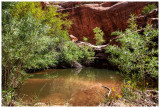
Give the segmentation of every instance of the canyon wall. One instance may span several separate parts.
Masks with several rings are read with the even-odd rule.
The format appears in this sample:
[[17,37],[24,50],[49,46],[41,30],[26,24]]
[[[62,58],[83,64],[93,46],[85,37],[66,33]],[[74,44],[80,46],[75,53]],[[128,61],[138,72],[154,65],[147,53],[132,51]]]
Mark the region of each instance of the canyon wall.
[[142,8],[152,2],[101,2],[103,3],[100,2],[92,4],[84,4],[81,2],[74,2],[74,4],[73,6],[71,1],[70,3],[65,3],[69,6],[67,7],[64,2],[62,6],[62,7],[66,8],[61,11],[64,12],[69,12],[69,19],[71,19],[73,23],[73,24],[70,30],[69,29],[70,33],[71,34],[78,38],[78,40],[83,40],[83,37],[88,37],[91,43],[95,43],[93,30],[95,27],[99,27],[104,33],[104,38],[107,44],[110,40],[111,39],[116,37],[110,35],[113,31],[120,30],[125,30],[127,26],[127,22],[130,17],[131,14],[139,15],[141,12]]
[[[113,31],[120,30],[124,30],[126,29],[128,24],[127,22],[130,17],[131,13],[132,14],[138,15],[142,13],[141,12],[142,8],[148,4],[152,4],[154,2],[130,2],[124,1],[126,2],[53,2],[54,6],[57,6],[58,10],[59,11],[64,13],[68,12],[69,14],[68,18],[73,22],[72,26],[69,31],[70,33],[70,35],[72,35],[78,38],[78,40],[82,41],[84,36],[88,38],[90,43],[94,44],[95,42],[94,38],[94,34],[93,30],[95,27],[99,27],[104,33],[104,35],[105,43],[109,43],[111,39],[114,39],[115,37],[116,36],[111,36],[111,34]],[[158,5],[158,2],[156,2],[156,5]]]

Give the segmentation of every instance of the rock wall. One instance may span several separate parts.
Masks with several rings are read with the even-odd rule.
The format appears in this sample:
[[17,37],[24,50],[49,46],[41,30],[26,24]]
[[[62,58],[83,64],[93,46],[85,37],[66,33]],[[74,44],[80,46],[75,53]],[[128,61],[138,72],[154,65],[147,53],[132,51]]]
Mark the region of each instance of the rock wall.
[[[60,1],[58,2],[42,2],[42,8],[43,8],[49,4],[58,8],[58,12],[60,12],[64,13],[68,12],[69,14],[68,18],[73,22],[72,26],[69,31],[71,36],[72,35],[75,36],[79,41],[83,41],[83,37],[87,37],[88,38],[90,43],[94,44],[95,42],[94,38],[94,34],[93,30],[95,27],[99,27],[104,33],[105,44],[107,44],[110,42],[110,44],[115,44],[119,45],[114,39],[117,37],[115,36],[111,36],[111,33],[114,31],[118,30],[122,30],[122,31],[126,29],[128,25],[128,18],[129,20],[131,14],[140,15],[143,8],[145,6],[149,4],[156,4],[158,8],[158,2],[126,2],[128,1],[122,2],[123,1],[119,2],[64,2]],[[146,20],[144,16],[137,18],[137,20],[139,25],[145,26],[146,22],[152,23],[157,23],[157,19],[152,19],[152,16],[151,18]],[[112,40],[114,40],[111,42],[109,41]]]
[[115,38],[115,36],[111,36],[111,34],[113,31],[120,30],[125,30],[127,26],[127,21],[130,17],[131,13],[135,13],[133,14],[138,15],[140,14],[143,7],[150,3],[154,3],[152,2],[96,2],[98,3],[95,2],[91,4],[85,4],[82,2],[64,2],[60,4],[58,4],[64,8],[58,11],[64,12],[69,12],[69,19],[71,19],[73,23],[73,24],[70,30],[69,30],[71,35],[73,35],[78,38],[78,40],[82,41],[83,39],[83,37],[85,37],[89,38],[90,41],[89,42],[93,44],[95,43],[93,30],[95,27],[99,27],[104,33],[104,38],[106,41],[106,43],[110,43],[108,42],[113,38]]
[[158,28],[158,8],[153,10],[149,13],[149,14],[137,16],[136,19],[137,25],[140,27],[144,27],[148,24],[152,24],[152,27],[157,28]]

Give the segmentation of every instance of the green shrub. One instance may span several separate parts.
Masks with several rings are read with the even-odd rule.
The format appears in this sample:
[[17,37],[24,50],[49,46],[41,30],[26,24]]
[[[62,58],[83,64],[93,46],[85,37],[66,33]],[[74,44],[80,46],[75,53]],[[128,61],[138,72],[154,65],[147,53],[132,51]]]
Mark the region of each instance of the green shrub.
[[[67,40],[68,35],[68,31],[66,29],[62,29],[63,23],[64,23],[61,18],[56,17],[56,12],[54,9],[52,12],[47,10],[45,14],[44,18],[39,17],[39,19],[36,15],[40,15],[36,12],[40,12],[42,11],[39,7],[34,14],[34,11],[35,7],[34,2],[30,3],[31,2],[17,2],[19,3],[11,2],[3,2],[2,5],[2,60],[2,80],[3,98],[4,102],[3,105],[8,105],[12,101],[14,94],[13,94],[15,89],[17,88],[19,84],[24,82],[28,77],[28,74],[24,73],[26,69],[33,69],[48,68],[49,65],[56,65],[58,62],[58,57],[60,52],[57,51],[57,45],[62,42]],[[55,15],[52,19],[53,20],[46,21],[47,17],[52,18],[46,15],[50,14],[55,12],[54,16]],[[9,94],[11,95],[11,99],[7,99],[8,95]],[[27,9],[24,12],[23,9]],[[51,26],[53,23],[54,27]],[[19,7],[21,8],[16,8]],[[14,10],[17,9],[16,11]],[[13,13],[16,12],[18,13]]]
[[81,48],[76,45],[72,42],[70,41],[66,41],[68,42],[65,42],[63,47],[61,49],[60,61],[62,62],[66,62],[71,63],[72,61],[76,61],[81,62],[83,60],[91,60],[91,57],[95,56],[94,55],[94,53],[91,48],[90,48],[86,46],[82,46]]
[[13,9],[12,10],[12,15],[15,16],[20,19],[21,17],[25,16],[28,12],[32,13],[32,14],[36,20],[37,22],[39,19],[43,21],[41,23],[50,27],[50,28],[48,32],[49,37],[50,36],[57,37],[59,38],[59,41],[65,40],[69,40],[69,36],[68,31],[67,29],[71,27],[72,22],[71,21],[67,19],[68,14],[63,14],[59,12],[57,12],[57,8],[52,6],[47,7],[43,10],[42,11],[41,3],[39,2],[17,2],[17,3]]
[[33,18],[31,14],[28,14],[19,20],[17,20],[17,18],[12,17],[9,11],[10,10],[3,10],[2,13],[2,74],[3,84],[4,90],[8,90],[10,88],[16,88],[18,85],[25,77],[26,76],[24,70],[28,68],[45,68],[49,65],[54,65],[57,63],[56,56],[56,51],[54,50],[54,46],[55,40],[49,36],[45,34],[49,31],[49,27],[41,24],[41,20],[36,22],[34,16]]
[[103,38],[104,33],[103,32],[100,28],[97,27],[93,29],[94,34],[95,32],[95,37],[94,38],[96,41],[96,45],[100,45],[104,43],[105,41]]
[[84,37],[83,36],[83,41],[86,42],[90,41],[89,40],[88,38]]
[[115,45],[111,46],[109,46],[106,48],[106,52],[111,54],[110,58],[109,59],[113,64],[118,66],[119,70],[120,70],[124,73],[125,77],[127,75],[131,75],[132,73],[137,74],[137,82],[138,80],[142,81],[142,79],[144,80],[146,76],[150,76],[153,78],[157,79],[158,77],[158,29],[155,29],[150,26],[152,25],[148,25],[144,28],[142,29],[144,30],[143,35],[139,34],[138,31],[137,26],[135,23],[135,19],[133,15],[131,16],[129,28],[127,28],[125,32],[119,32],[117,31],[111,34],[116,34],[120,36],[121,38],[116,40],[121,43],[121,46],[119,47]]
[[142,14],[145,15],[147,14],[156,8],[156,5],[154,4],[149,4],[142,9]]
[[26,74],[25,69],[42,69],[47,68],[51,65],[53,66],[58,64],[60,61],[70,62],[74,60],[79,61],[86,59],[86,60],[91,58],[89,57],[93,55],[90,53],[89,48],[85,47],[79,48],[73,43],[69,41],[69,36],[67,28],[69,28],[71,22],[66,19],[66,14],[58,13],[56,12],[56,8],[48,7],[46,10],[42,11],[40,7],[40,2],[2,2],[2,86],[3,94],[2,92],[3,101],[2,105],[7,105],[11,104],[15,96],[14,92],[16,88],[28,78],[30,77]]

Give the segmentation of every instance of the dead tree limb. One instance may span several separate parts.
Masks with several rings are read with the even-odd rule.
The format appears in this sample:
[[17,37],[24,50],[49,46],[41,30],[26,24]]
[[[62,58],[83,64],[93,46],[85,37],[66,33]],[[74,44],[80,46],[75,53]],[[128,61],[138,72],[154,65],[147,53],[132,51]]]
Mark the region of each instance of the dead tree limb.
[[108,98],[111,92],[111,89],[108,87],[102,85],[102,87],[103,87],[109,90],[108,94],[107,92],[107,96]]

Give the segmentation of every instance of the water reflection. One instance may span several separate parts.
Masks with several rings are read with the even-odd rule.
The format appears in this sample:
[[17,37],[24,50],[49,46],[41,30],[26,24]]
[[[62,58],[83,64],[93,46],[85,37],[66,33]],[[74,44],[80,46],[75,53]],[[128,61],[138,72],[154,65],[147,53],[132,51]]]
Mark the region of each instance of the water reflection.
[[[38,72],[33,74],[33,77],[28,80],[27,80],[26,84],[21,87],[17,92],[21,95],[19,96],[24,96],[23,100],[24,102],[28,102],[32,105],[33,105],[37,102],[42,102],[48,105],[66,105],[67,102],[69,105],[78,106],[93,106],[97,105],[104,100],[105,95],[107,90],[103,88],[102,85],[112,88],[114,86],[116,91],[119,91],[120,86],[121,82],[121,77],[113,71],[112,71],[105,69],[85,68],[81,68],[79,69],[63,69],[49,70]],[[31,101],[29,102],[29,100],[33,100]],[[35,98],[36,102],[34,100]]]
[[74,69],[71,71],[75,74],[73,75],[77,75],[81,72],[82,68],[76,68],[78,69]]

